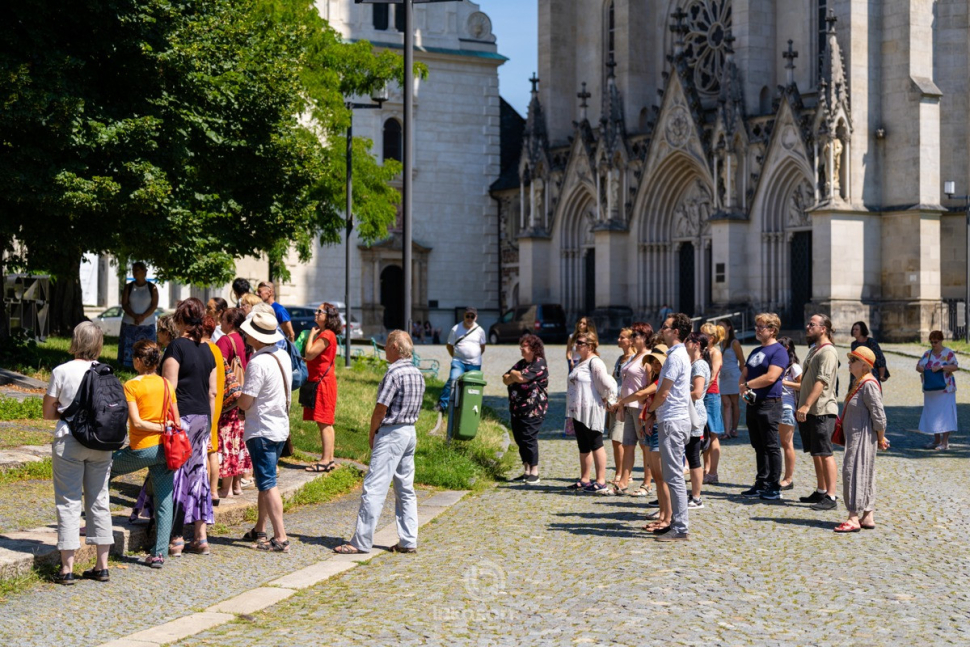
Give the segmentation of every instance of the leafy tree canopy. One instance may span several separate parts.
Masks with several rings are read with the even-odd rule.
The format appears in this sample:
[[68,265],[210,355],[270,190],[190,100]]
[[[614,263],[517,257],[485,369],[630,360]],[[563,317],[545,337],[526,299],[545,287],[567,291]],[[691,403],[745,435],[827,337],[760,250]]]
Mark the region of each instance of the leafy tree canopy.
[[[375,53],[368,42],[347,44],[320,18],[311,0],[95,0],[79,3],[39,0],[11,4],[0,32],[0,244],[8,268],[32,271],[46,270],[76,286],[80,256],[87,251],[150,261],[162,279],[199,284],[225,283],[232,278],[235,258],[263,253],[276,263],[292,248],[306,261],[316,237],[325,243],[340,240],[345,170],[345,130],[350,116],[343,99],[402,76],[402,59],[392,52]],[[364,239],[380,238],[394,220],[398,195],[387,183],[401,170],[393,161],[379,166],[369,152],[370,141],[355,141],[355,218]],[[70,299],[75,321],[80,319],[80,293]]]

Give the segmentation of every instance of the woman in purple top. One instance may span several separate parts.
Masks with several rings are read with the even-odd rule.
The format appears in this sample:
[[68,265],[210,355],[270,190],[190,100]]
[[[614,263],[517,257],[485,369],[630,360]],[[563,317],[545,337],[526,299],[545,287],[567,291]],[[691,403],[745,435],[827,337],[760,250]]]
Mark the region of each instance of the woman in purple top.
[[503,377],[503,382],[508,388],[512,433],[518,446],[523,465],[523,474],[515,479],[530,484],[539,484],[538,467],[539,460],[538,441],[538,434],[542,426],[548,406],[547,388],[548,384],[548,370],[544,354],[544,345],[537,335],[527,334],[520,339],[520,351],[523,357]]

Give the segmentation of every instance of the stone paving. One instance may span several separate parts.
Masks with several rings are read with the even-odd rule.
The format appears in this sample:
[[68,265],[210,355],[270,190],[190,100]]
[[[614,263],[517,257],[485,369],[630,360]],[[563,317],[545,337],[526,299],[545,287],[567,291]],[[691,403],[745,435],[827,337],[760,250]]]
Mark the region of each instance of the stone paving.
[[[932,644],[966,644],[970,638],[970,595],[967,591],[970,494],[964,486],[968,450],[963,433],[970,425],[970,385],[958,375],[961,430],[947,453],[920,449],[926,438],[907,431],[916,427],[922,396],[911,358],[888,356],[893,377],[885,386],[893,449],[877,458],[877,530],[838,537],[830,529],[844,518],[844,510],[817,513],[796,502],[814,483],[810,461],[800,452],[794,489],[782,503],[753,502],[737,495],[753,478],[754,454],[744,438],[724,444],[720,485],[704,488],[705,509],[691,513],[691,543],[659,544],[642,531],[646,499],[569,494],[564,488],[577,474],[577,446],[559,432],[563,407],[564,365],[561,348],[551,348],[553,405],[541,442],[542,484],[531,487],[509,484],[466,498],[422,530],[418,555],[377,555],[360,568],[300,592],[282,603],[180,642],[184,645],[438,645],[587,644],[783,645],[885,644],[919,639]],[[0,638],[12,645],[101,642],[202,609],[327,556],[327,549],[350,531],[357,503],[355,495],[334,503],[306,508],[287,516],[288,529],[301,540],[291,556],[260,555],[227,538],[217,539],[213,557],[187,556],[158,573],[139,566],[113,571],[110,585],[83,582],[69,590],[47,585],[7,598],[0,612]],[[489,348],[485,366],[490,404],[504,412],[504,388],[496,378],[518,357],[517,347]]]
[[[967,591],[970,494],[963,485],[968,451],[961,433],[956,449],[945,453],[919,449],[926,438],[904,431],[918,422],[921,394],[909,358],[889,357],[893,378],[886,385],[893,449],[878,456],[877,530],[839,537],[830,530],[844,518],[844,510],[817,513],[796,501],[814,482],[810,462],[799,452],[795,489],[783,503],[744,500],[736,494],[750,484],[754,469],[753,451],[743,439],[725,444],[720,485],[705,488],[706,508],[691,514],[692,542],[672,545],[656,543],[640,529],[646,509],[644,499],[569,494],[563,489],[576,475],[576,445],[558,432],[558,420],[551,416],[541,442],[543,478],[541,486],[504,485],[462,501],[423,531],[417,556],[381,556],[364,567],[300,593],[263,613],[203,633],[180,644],[258,645],[427,645],[597,644],[772,645],[887,644],[898,641],[964,644],[970,639],[970,595]],[[961,430],[968,423],[967,384],[961,382]],[[515,347],[496,349],[491,358],[510,360]],[[553,384],[563,381],[553,368]]]

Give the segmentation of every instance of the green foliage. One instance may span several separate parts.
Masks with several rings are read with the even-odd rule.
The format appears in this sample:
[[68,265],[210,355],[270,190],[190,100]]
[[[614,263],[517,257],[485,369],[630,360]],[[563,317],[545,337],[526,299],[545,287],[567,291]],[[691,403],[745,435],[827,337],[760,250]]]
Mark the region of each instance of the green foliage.
[[0,395],[0,420],[5,421],[31,419],[42,419],[42,399],[38,397],[29,397],[22,400]]
[[[0,30],[0,228],[0,248],[10,269],[45,268],[58,277],[75,277],[82,252],[108,253],[152,262],[160,278],[204,285],[231,280],[236,258],[264,253],[278,265],[290,247],[308,259],[315,237],[325,243],[336,242],[343,227],[341,212],[345,176],[343,131],[350,117],[342,97],[401,76],[401,57],[389,52],[374,55],[368,43],[345,44],[319,17],[312,0],[115,0],[69,5],[53,0],[11,4],[6,20],[18,29]],[[370,153],[370,141],[355,141],[355,217],[364,240],[382,237],[395,217],[398,194],[386,182],[400,172],[399,164],[378,165]]]
[[53,479],[52,464],[50,457],[40,461],[27,463],[18,468],[7,470],[0,470],[0,485],[6,485],[20,481],[29,480],[49,480]]
[[354,466],[341,466],[321,478],[317,478],[307,483],[284,501],[284,513],[297,506],[317,504],[328,502],[358,486],[363,479],[363,473]]

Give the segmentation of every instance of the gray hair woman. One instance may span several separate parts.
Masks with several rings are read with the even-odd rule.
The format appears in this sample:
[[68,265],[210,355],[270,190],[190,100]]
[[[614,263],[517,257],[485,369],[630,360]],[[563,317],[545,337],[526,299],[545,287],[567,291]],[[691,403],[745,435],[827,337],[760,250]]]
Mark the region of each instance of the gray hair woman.
[[849,533],[876,527],[873,516],[875,497],[875,460],[877,449],[887,450],[890,442],[885,437],[887,422],[878,379],[871,374],[877,360],[875,354],[868,347],[860,347],[848,352],[850,374],[856,379],[855,387],[848,392],[842,415],[842,427],[845,438],[845,449],[842,472],[844,504],[848,512],[848,519],[833,530],[838,533]]
[[114,542],[109,504],[108,484],[113,452],[89,449],[74,439],[67,422],[60,417],[72,403],[85,375],[101,354],[103,343],[103,332],[92,322],[82,322],[74,330],[70,351],[74,359],[58,366],[52,372],[48,388],[43,400],[43,417],[48,420],[57,420],[52,450],[53,481],[57,515],[58,548],[61,554],[61,567],[53,582],[70,586],[75,580],[73,572],[75,553],[80,547],[80,520],[83,494],[86,525],[86,543],[96,545],[97,557],[94,568],[83,572],[82,578],[106,582],[109,578],[107,560],[109,551]]

